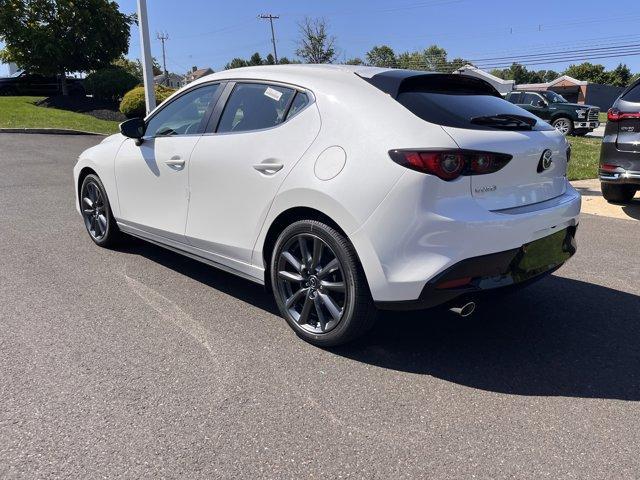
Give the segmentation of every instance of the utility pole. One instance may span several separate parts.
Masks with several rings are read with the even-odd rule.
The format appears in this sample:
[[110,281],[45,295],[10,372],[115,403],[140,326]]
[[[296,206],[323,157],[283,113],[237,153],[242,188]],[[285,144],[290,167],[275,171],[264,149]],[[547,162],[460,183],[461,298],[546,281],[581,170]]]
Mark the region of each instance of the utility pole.
[[168,71],[166,67],[166,60],[165,41],[169,40],[169,36],[168,33],[164,32],[165,33],[157,33],[157,39],[161,41],[162,45],[163,59],[163,70],[165,78],[165,82],[168,78]]
[[270,22],[272,36],[272,40],[274,55],[275,64],[278,64],[278,60],[276,44],[274,28],[273,21],[274,19],[278,19],[281,17],[268,14],[263,14],[258,16],[259,19],[268,19]]
[[138,14],[142,63],[144,84],[146,105],[146,109],[147,113],[154,109],[156,105],[155,93],[153,79],[153,61],[150,49],[150,42],[148,24],[146,0],[138,0]]

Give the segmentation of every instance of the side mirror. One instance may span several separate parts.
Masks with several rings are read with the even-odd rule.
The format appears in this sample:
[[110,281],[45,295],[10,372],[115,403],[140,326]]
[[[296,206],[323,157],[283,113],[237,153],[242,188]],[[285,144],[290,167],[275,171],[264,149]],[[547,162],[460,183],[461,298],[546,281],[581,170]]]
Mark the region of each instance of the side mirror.
[[546,107],[547,105],[547,104],[544,100],[540,100],[537,102],[537,106],[540,107]]
[[120,132],[126,137],[135,139],[138,145],[143,142],[141,140],[145,133],[146,127],[144,120],[141,118],[132,118],[120,124]]

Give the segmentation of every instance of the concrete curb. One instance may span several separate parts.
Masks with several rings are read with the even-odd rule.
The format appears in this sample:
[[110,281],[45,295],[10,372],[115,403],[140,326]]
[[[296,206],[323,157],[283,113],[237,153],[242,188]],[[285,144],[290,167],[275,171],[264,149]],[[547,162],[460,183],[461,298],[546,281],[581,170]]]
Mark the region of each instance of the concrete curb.
[[46,128],[0,128],[0,133],[37,134],[65,135],[85,135],[106,136],[107,134],[77,130],[66,129]]

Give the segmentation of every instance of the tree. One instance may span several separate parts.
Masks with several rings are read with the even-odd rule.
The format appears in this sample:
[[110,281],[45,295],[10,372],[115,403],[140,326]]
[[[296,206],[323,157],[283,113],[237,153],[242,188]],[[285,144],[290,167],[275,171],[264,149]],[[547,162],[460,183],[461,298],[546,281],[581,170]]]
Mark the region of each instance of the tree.
[[423,51],[423,59],[424,66],[423,70],[439,72],[446,71],[448,67],[447,56],[447,51],[443,48],[439,47],[436,45],[432,45]]
[[233,58],[230,62],[225,65],[225,70],[231,69],[244,67],[248,66],[248,61],[243,59],[235,57],[237,58]]
[[615,69],[607,73],[607,83],[611,85],[621,87],[625,87],[631,83],[632,75],[629,67],[625,64],[620,63]]
[[366,57],[368,64],[373,66],[380,67],[392,67],[396,66],[397,62],[396,55],[392,48],[386,45],[379,46],[374,46],[370,51],[366,53]]
[[252,66],[256,66],[263,65],[263,60],[261,56],[258,52],[255,52],[250,58],[248,62],[248,65]]
[[595,83],[606,83],[608,79],[603,65],[599,64],[594,64],[587,62],[580,64],[572,64],[565,70],[564,74],[582,81],[587,81]]
[[462,58],[458,57],[457,57],[452,60],[453,61],[448,62],[446,71],[451,72],[452,72],[470,64],[470,62]]
[[129,59],[124,56],[122,56],[112,62],[111,65],[126,72],[134,77],[140,81],[142,81],[143,77],[142,69],[141,65],[139,61],[134,61]]
[[281,57],[279,60],[279,64],[283,65],[286,64],[298,64],[302,63],[298,60],[296,59],[290,59],[286,57]]
[[328,23],[323,19],[317,19],[313,20],[307,17],[299,26],[300,37],[296,54],[308,63],[318,64],[325,63],[331,63],[336,59],[337,55],[335,43],[336,39],[328,34]]
[[115,60],[128,51],[131,24],[135,21],[133,17],[120,12],[116,3],[109,0],[0,0],[0,37],[5,45],[0,55],[0,60],[16,63],[21,69],[46,75],[59,75],[61,79],[63,94],[68,95],[66,72],[89,71],[107,67]]
[[275,59],[273,55],[274,54],[269,53],[266,58],[265,62],[264,63],[268,65],[275,65]]
[[424,70],[424,58],[421,52],[405,52],[400,54],[397,58],[397,62],[398,68],[404,69],[415,70]]
[[364,65],[364,61],[360,58],[359,57],[355,57],[345,61],[345,65]]

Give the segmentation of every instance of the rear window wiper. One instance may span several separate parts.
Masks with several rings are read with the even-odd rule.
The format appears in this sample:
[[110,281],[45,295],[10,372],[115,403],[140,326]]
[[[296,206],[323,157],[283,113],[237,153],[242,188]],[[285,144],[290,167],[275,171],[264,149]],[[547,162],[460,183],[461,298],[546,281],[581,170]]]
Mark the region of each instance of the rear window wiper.
[[537,121],[536,119],[525,116],[513,114],[496,114],[498,115],[493,115],[474,117],[470,120],[471,124],[490,126],[497,128],[530,130],[536,125]]

